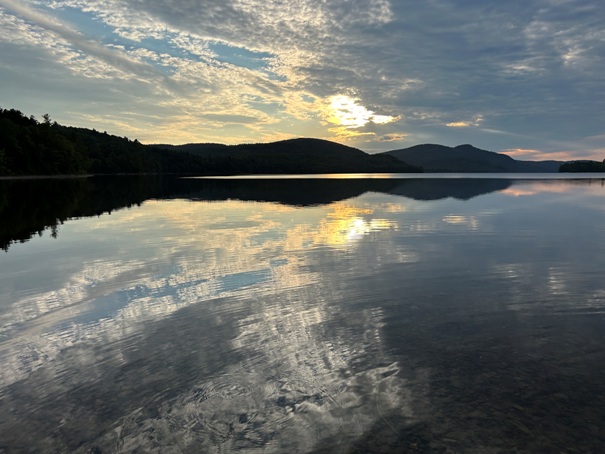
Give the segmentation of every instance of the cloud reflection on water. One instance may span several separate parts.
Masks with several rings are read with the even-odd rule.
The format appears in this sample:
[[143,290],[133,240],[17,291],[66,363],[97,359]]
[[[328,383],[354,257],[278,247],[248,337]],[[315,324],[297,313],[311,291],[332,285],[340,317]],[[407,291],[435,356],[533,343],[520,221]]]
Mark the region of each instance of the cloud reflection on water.
[[[31,275],[31,287],[26,293],[15,291],[1,308],[0,395],[11,417],[0,421],[0,430],[11,447],[54,451],[99,449],[126,452],[137,447],[149,452],[167,450],[310,451],[322,447],[339,451],[376,432],[381,437],[443,418],[442,446],[456,447],[461,423],[477,428],[500,403],[465,375],[467,368],[483,381],[489,367],[506,369],[525,354],[537,359],[544,350],[552,357],[557,341],[546,337],[542,324],[535,338],[536,315],[550,307],[555,314],[602,310],[604,289],[585,276],[600,262],[604,238],[595,234],[599,225],[578,221],[591,216],[598,221],[601,186],[570,185],[563,196],[540,182],[521,185],[535,194],[520,200],[503,191],[469,201],[448,199],[421,201],[374,193],[321,206],[293,207],[272,203],[229,201],[151,200],[131,210],[68,222],[62,236],[48,244],[58,266],[67,251],[89,248],[89,256],[70,264],[59,278],[37,281],[44,271]],[[453,389],[472,401],[472,392],[478,391],[477,417],[468,417],[448,393]],[[535,362],[549,373],[558,374],[556,366]],[[5,258],[18,257],[22,245],[16,245]],[[113,240],[96,246],[89,241],[102,237]],[[19,435],[28,432],[42,434],[26,441]],[[571,245],[569,232],[577,232],[580,238]],[[514,388],[510,382],[501,383],[502,389]],[[451,406],[461,413],[447,413]]]
[[[162,417],[147,419],[136,411],[119,417],[117,442],[114,431],[96,441],[107,446],[146,446],[153,451],[152,432],[165,444],[182,436],[184,441],[201,431],[191,445],[207,451],[218,444],[235,449],[235,440],[251,448],[271,441],[275,453],[287,448],[292,441],[306,439],[309,448],[322,439],[344,433],[344,440],[359,436],[375,422],[375,404],[387,410],[404,409],[397,363],[380,352],[382,317],[379,309],[363,310],[353,325],[338,327],[333,320],[344,321],[341,283],[325,280],[332,275],[312,270],[319,262],[313,251],[335,260],[372,236],[397,230],[397,223],[367,206],[342,203],[306,209],[302,219],[300,211],[279,205],[238,202],[202,203],[148,201],[142,207],[100,218],[78,221],[87,232],[98,231],[116,238],[118,249],[127,248],[135,259],[127,261],[97,258],[82,264],[81,269],[55,284],[58,288],[14,301],[3,314],[4,332],[12,338],[2,348],[2,394],[14,404],[21,390],[29,389],[41,412],[51,412],[44,402],[54,393],[67,402],[71,386],[90,388],[97,395],[107,395],[116,379],[109,366],[121,369],[133,362],[131,348],[154,351],[161,347],[147,333],[151,326],[165,323],[167,330],[185,307],[201,307],[215,326],[228,325],[230,336],[214,338],[243,361],[222,364],[215,370],[193,372],[199,377],[157,409]],[[77,419],[61,414],[50,415],[50,419],[62,417],[67,426],[78,425]],[[140,233],[122,243],[118,236],[125,231]],[[175,358],[187,358],[188,351],[175,347]],[[313,426],[314,437],[299,437]],[[77,377],[77,370],[89,370],[86,377]],[[234,438],[234,424],[243,432]],[[158,370],[150,374],[165,382]],[[358,362],[371,362],[355,371]],[[215,398],[226,404],[216,409]],[[208,348],[208,338],[198,348]],[[200,392],[209,394],[207,399],[200,399]],[[78,418],[93,417],[85,411]],[[279,427],[279,434],[267,433]]]

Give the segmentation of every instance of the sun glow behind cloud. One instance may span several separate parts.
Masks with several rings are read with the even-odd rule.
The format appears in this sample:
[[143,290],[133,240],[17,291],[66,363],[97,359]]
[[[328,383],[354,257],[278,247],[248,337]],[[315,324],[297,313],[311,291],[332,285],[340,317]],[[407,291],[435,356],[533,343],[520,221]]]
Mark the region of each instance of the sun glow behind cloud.
[[[577,159],[593,157],[604,148],[602,96],[603,50],[603,8],[583,4],[582,0],[559,2],[530,1],[522,8],[502,2],[490,7],[477,0],[456,8],[446,2],[419,2],[409,5],[387,0],[301,0],[297,2],[268,2],[260,0],[228,0],[119,2],[112,0],[0,0],[0,47],[2,51],[0,101],[3,108],[15,108],[37,116],[48,111],[59,123],[103,130],[149,143],[217,142],[226,143],[254,142],[301,136],[345,140],[369,152],[423,143],[469,143],[493,151],[516,148],[559,151],[566,150]],[[440,17],[449,17],[451,34],[425,33],[442,25]]]
[[[334,95],[318,102],[318,109],[321,114],[325,125],[330,126],[328,130],[335,135],[330,139],[338,141],[347,141],[365,136],[370,137],[377,136],[374,131],[366,130],[366,127],[373,125],[374,127],[384,125],[395,122],[401,118],[397,116],[384,115],[378,114],[361,104],[361,100],[345,95]],[[400,139],[406,136],[402,134],[392,136]]]
[[369,123],[380,124],[384,124],[392,122],[398,119],[398,117],[383,115],[379,115],[360,104],[360,100],[356,98],[352,98],[345,95],[336,95],[328,98],[325,107],[323,111],[326,119],[329,123],[348,128],[361,128]]

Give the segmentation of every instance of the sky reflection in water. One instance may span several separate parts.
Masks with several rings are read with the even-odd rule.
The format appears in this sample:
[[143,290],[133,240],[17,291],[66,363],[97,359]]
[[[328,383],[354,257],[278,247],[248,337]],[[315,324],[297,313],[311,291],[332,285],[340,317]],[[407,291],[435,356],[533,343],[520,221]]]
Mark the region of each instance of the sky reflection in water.
[[252,451],[276,452],[457,451],[497,452],[514,449],[592,450],[603,445],[605,380],[603,339],[605,219],[601,181],[516,181],[490,193],[465,199],[405,196],[373,192],[323,205],[301,206],[252,201],[146,200],[140,207],[65,222],[55,239],[46,235],[12,247],[0,260],[0,415],[0,438],[8,452],[15,451],[187,452]]

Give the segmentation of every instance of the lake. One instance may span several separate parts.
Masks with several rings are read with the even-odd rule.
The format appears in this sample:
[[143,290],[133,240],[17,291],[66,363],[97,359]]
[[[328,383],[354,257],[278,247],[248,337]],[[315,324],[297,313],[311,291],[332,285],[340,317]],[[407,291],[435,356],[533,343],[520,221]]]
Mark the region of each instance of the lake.
[[245,453],[480,452],[600,452],[605,444],[605,182],[600,175],[506,175],[446,176],[423,175],[343,178],[180,179],[165,177],[130,177],[0,181],[0,307],[0,452],[153,453]]

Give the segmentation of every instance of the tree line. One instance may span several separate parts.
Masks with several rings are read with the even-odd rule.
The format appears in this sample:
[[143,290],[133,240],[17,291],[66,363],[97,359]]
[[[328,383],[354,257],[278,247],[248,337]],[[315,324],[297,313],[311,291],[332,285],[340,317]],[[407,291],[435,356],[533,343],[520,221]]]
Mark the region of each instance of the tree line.
[[104,173],[136,173],[157,172],[161,171],[161,161],[158,152],[150,152],[139,142],[83,128],[66,127],[51,121],[49,114],[43,115],[43,120],[39,121],[33,116],[28,117],[18,110],[12,109],[0,109],[0,175],[42,175]]
[[159,173],[213,175],[305,173],[386,172],[417,172],[423,170],[390,156],[369,155],[359,150],[331,142],[314,139],[297,139],[266,144],[253,144],[230,146],[215,144],[194,144],[182,146],[144,145],[137,141],[89,129],[63,126],[51,120],[48,114],[43,115],[43,120],[39,121],[33,116],[28,117],[16,109],[0,109],[0,176],[82,174],[134,174]]
[[215,167],[206,159],[185,153],[175,153],[167,150],[141,144],[138,140],[132,140],[92,129],[63,126],[51,120],[48,114],[43,115],[43,120],[39,121],[33,116],[28,117],[16,109],[0,109],[0,176],[39,175],[117,174],[178,173],[198,173],[205,174],[213,171]]
[[559,172],[605,172],[605,159],[603,162],[586,160],[582,160],[580,161],[572,161],[564,163],[559,167]]

